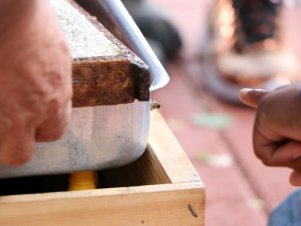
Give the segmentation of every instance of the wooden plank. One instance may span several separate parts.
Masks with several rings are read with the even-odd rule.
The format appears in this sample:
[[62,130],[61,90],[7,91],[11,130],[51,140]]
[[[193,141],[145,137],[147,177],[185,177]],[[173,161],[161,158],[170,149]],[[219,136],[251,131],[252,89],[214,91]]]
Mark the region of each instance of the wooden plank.
[[[99,172],[99,176],[101,183],[104,187],[115,187],[130,186],[134,186],[158,184],[162,184],[171,183],[170,178],[168,177],[161,164],[152,151],[148,147],[144,154],[136,161],[130,164],[125,166],[112,169],[105,170]],[[161,151],[164,152],[164,150]]]
[[198,174],[185,153],[181,147],[177,140],[167,125],[164,119],[158,110],[153,110],[151,113],[151,120],[149,136],[149,141],[148,148],[151,149],[154,154],[158,160],[161,164],[165,172],[169,178],[172,183],[195,182],[202,182]]
[[[193,176],[193,181],[192,183],[192,175],[197,174],[183,151],[172,135],[165,122],[157,110],[152,112],[151,125],[160,125],[155,127],[150,134],[150,139],[148,148],[142,157],[131,165],[120,168],[118,174],[111,174],[110,181],[124,181],[124,185],[138,182],[139,186],[106,188],[92,190],[69,192],[58,192],[4,196],[0,197],[0,225],[4,225],[17,226],[26,224],[27,226],[48,225],[76,226],[77,225],[108,225],[113,226],[117,225],[130,226],[141,225],[164,226],[168,225],[179,226],[204,226],[205,191],[204,186],[198,176]],[[161,140],[157,137],[161,135],[165,138]],[[108,172],[100,172],[101,177]],[[161,143],[158,145],[152,144],[157,141]],[[170,144],[164,145],[164,142],[168,143],[172,139]],[[156,133],[158,128],[161,133]],[[174,151],[168,151],[170,147]],[[121,175],[120,172],[127,172]],[[141,183],[151,183],[144,185]],[[156,147],[160,149],[155,151]]]
[[72,226],[81,225],[89,226],[92,225],[108,225],[113,226],[121,225],[125,226],[146,225],[167,226],[165,225],[180,226],[202,226],[204,221],[204,191],[202,183],[184,183],[182,184],[151,185],[135,187],[90,190],[84,191],[51,193],[30,195],[24,195],[0,197],[0,225],[4,225],[17,226],[26,224],[27,226],[48,225]]

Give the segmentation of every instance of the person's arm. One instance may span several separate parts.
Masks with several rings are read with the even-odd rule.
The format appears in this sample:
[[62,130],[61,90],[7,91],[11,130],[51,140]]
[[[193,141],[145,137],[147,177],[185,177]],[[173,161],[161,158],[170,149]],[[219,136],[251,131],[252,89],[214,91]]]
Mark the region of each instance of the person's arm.
[[301,86],[297,84],[284,87],[277,90],[270,92],[263,90],[258,90],[246,89],[242,90],[240,95],[242,102],[257,109],[253,132],[253,145],[256,156],[267,166],[277,166],[288,167],[294,170],[290,178],[291,185],[301,185]]
[[58,27],[52,12],[49,7],[47,0],[4,0],[0,2],[0,163],[15,166],[25,163],[31,158],[34,152],[36,141],[51,141],[61,137],[67,124],[71,109],[72,86],[71,81],[71,60],[67,46],[62,33]]

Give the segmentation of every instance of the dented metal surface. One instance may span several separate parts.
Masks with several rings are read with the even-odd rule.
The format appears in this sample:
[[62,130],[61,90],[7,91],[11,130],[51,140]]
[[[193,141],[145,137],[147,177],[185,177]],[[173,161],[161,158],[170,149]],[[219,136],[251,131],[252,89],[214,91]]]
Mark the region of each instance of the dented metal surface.
[[148,135],[150,111],[150,102],[135,101],[134,103],[109,106],[104,106],[77,108],[73,108],[71,123],[63,138],[56,142],[44,143],[38,143],[36,153],[31,161],[23,166],[15,168],[0,166],[0,178],[4,178],[48,174],[69,173],[74,171],[89,170],[99,170],[124,165],[133,161],[140,157],[146,148]]

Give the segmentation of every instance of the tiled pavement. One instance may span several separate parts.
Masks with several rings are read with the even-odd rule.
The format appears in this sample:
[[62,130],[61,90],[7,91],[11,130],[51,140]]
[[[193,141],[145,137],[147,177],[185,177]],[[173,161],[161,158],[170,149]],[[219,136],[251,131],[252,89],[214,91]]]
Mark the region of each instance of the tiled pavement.
[[[199,43],[205,22],[205,16],[206,8],[210,0],[190,0],[186,1],[180,0],[149,0],[150,3],[160,5],[167,9],[173,21],[180,31],[184,42],[184,47],[180,56],[168,65],[171,81],[167,86],[153,93],[153,98],[162,104],[161,111],[176,136],[202,178],[207,188],[206,217],[206,226],[266,226],[267,213],[273,208],[294,189],[288,182],[289,170],[280,168],[268,168],[262,165],[254,156],[251,144],[251,138],[254,110],[220,102],[206,90],[202,83],[202,65],[198,55]],[[223,129],[212,128],[212,122],[206,125],[196,125],[195,116],[205,115],[216,119],[227,121]],[[301,53],[300,46],[296,46],[297,51]]]

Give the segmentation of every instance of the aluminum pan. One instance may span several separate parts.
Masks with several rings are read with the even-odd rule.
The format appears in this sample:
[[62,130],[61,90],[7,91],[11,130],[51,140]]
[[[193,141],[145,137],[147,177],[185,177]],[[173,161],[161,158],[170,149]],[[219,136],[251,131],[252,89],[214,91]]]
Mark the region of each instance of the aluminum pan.
[[150,111],[150,101],[136,101],[132,103],[108,106],[102,106],[78,108],[73,109],[70,125],[63,137],[59,141],[47,143],[38,143],[36,152],[32,160],[28,163],[20,167],[12,168],[0,165],[0,178],[4,178],[36,175],[51,174],[68,173],[73,171],[90,170],[98,170],[108,168],[121,166],[131,162],[140,157],[146,148],[149,127]]

